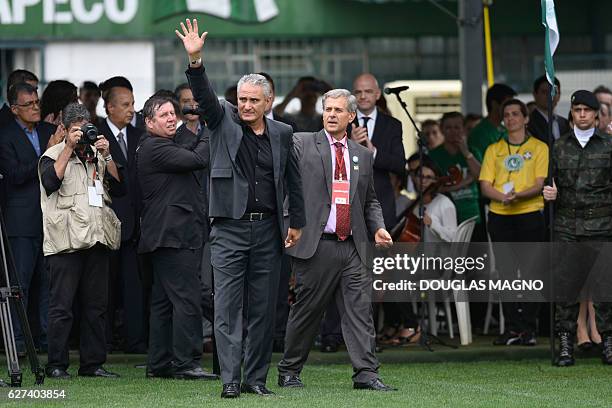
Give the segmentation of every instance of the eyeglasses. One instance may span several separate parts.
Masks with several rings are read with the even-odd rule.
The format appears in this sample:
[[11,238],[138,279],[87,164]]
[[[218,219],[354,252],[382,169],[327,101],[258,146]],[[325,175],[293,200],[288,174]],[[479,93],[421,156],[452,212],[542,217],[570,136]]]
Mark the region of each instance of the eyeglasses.
[[30,108],[34,106],[34,105],[39,106],[40,106],[40,100],[36,99],[38,100],[33,100],[25,103],[23,104],[13,104],[13,106],[17,106],[25,108]]

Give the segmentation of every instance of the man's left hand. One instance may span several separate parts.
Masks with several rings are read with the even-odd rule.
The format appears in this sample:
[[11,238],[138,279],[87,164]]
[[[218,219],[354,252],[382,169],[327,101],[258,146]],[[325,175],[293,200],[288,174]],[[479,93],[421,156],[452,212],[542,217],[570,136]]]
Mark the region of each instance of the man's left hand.
[[290,248],[296,245],[297,243],[300,239],[302,234],[302,230],[300,229],[289,228],[287,236],[284,243],[285,247],[286,248]]
[[100,152],[102,156],[106,158],[109,154],[109,143],[107,139],[102,135],[98,135],[98,140],[95,142],[94,147]]
[[393,243],[392,238],[386,229],[382,228],[381,228],[379,229],[378,229],[374,237],[375,241],[375,244],[377,248],[389,248]]
[[356,125],[352,123],[351,138],[353,141],[366,147],[370,150],[374,152],[374,146],[371,142],[368,136],[367,129],[364,127],[358,126],[354,126]]

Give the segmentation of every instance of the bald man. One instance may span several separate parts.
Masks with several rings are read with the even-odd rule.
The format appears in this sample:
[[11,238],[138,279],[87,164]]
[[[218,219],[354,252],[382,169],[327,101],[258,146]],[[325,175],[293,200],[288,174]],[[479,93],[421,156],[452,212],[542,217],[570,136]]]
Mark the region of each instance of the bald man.
[[351,139],[365,146],[374,153],[374,188],[382,208],[385,225],[387,230],[391,230],[396,222],[396,211],[394,191],[389,176],[391,172],[403,178],[405,169],[405,154],[402,139],[402,126],[400,121],[378,110],[376,104],[381,97],[381,91],[377,80],[372,74],[364,73],[356,77],[353,84],[353,93],[357,99],[358,107],[357,114],[352,126]]

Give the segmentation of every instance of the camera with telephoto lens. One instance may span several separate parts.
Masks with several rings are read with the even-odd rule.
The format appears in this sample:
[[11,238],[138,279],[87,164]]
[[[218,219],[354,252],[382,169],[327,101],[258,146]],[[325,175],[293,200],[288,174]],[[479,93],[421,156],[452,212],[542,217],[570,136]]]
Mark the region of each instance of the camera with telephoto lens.
[[86,145],[91,145],[93,146],[98,139],[99,132],[96,126],[90,123],[87,123],[80,128],[82,135],[77,144]]

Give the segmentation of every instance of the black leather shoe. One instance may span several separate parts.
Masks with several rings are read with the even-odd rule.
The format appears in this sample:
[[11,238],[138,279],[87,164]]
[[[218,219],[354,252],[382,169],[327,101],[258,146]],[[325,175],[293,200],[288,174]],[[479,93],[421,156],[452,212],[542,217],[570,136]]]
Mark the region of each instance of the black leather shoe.
[[221,394],[221,398],[238,398],[240,395],[240,385],[236,383],[229,383],[227,384],[223,384],[223,389]]
[[80,376],[89,377],[93,377],[112,378],[117,378],[121,377],[118,374],[114,373],[108,371],[102,367],[100,367],[95,370],[91,372],[83,372],[79,371],[78,375]]
[[380,379],[376,378],[366,383],[354,382],[353,387],[355,389],[361,389],[379,391],[397,391],[397,389],[386,385],[380,380]]
[[280,387],[291,388],[302,388],[305,386],[304,385],[299,376],[291,375],[279,375],[278,378],[278,384]]
[[607,365],[612,365],[612,334],[607,333],[603,335],[602,346],[602,362]]
[[559,336],[559,342],[560,342],[558,355],[555,364],[560,367],[565,367],[574,365],[575,362],[573,353],[574,355],[573,335],[568,332],[560,332],[558,336]]
[[255,394],[263,396],[267,396],[275,394],[264,386],[258,385],[254,385],[242,384],[241,388],[241,392],[244,393]]
[[64,370],[63,370],[59,368],[55,368],[51,369],[47,369],[45,370],[46,374],[47,377],[61,379],[67,379],[71,378],[70,374]]
[[145,376],[150,379],[157,378],[166,378],[166,379],[170,378],[174,378],[174,376],[172,370],[168,369],[153,371],[151,371],[147,368]]
[[214,380],[219,379],[217,375],[209,373],[205,371],[200,367],[197,367],[192,369],[175,372],[173,376],[175,379],[196,380]]

